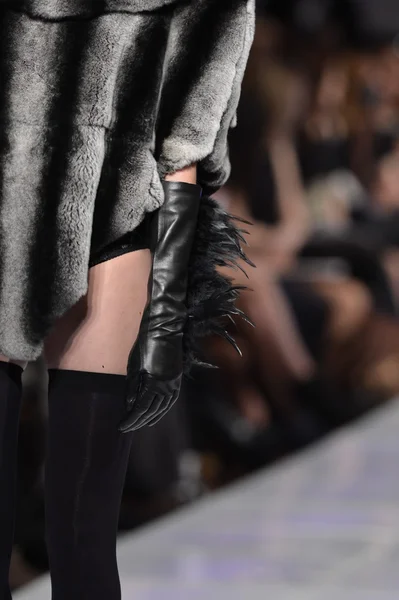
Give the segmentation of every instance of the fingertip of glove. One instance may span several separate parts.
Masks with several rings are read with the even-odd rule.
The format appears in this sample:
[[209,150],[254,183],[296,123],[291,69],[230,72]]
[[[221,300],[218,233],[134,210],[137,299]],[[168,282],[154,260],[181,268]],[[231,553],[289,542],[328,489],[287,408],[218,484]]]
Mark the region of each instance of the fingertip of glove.
[[125,419],[121,421],[118,427],[118,431],[121,433],[128,433],[132,431],[132,423],[126,419]]

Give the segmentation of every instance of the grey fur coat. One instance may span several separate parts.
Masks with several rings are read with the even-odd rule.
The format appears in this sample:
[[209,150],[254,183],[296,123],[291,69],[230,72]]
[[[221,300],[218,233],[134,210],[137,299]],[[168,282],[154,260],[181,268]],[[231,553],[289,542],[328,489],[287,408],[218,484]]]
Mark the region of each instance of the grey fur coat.
[[234,122],[243,75],[254,30],[254,0],[0,0],[0,352],[12,358],[30,360],[41,354],[44,339],[55,320],[86,293],[90,254],[132,230],[164,201],[161,180],[164,175],[198,162],[199,183],[210,193],[225,182],[229,173],[227,134]]

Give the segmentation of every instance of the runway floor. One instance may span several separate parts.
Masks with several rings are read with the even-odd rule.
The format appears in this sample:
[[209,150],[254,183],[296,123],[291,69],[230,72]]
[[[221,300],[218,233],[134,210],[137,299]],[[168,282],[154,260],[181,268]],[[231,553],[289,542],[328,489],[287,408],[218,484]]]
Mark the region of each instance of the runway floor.
[[[194,507],[121,540],[119,548],[119,559],[125,600],[343,600],[396,600],[399,596],[399,403],[393,404],[342,431],[302,454],[199,503]],[[50,598],[49,581],[45,579],[15,595],[15,600],[46,600]]]

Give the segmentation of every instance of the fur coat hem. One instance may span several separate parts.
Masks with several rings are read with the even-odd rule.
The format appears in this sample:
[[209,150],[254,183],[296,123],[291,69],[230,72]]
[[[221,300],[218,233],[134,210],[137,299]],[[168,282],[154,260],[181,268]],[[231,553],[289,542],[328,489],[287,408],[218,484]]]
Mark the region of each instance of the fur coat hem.
[[13,359],[32,360],[41,354],[45,337],[57,319],[87,293],[90,256],[136,228],[147,214],[163,204],[162,178],[165,174],[197,162],[199,182],[208,193],[225,183],[229,173],[227,142],[229,128],[234,124],[241,83],[254,31],[254,0],[103,0],[0,0],[0,352]]

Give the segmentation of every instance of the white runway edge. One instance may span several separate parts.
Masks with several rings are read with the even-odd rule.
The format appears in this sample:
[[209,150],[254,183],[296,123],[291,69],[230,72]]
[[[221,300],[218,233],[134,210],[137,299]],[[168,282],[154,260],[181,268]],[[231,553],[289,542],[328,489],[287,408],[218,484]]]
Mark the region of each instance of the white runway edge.
[[[398,600],[399,589],[399,402],[395,401],[386,408],[347,428],[299,456],[198,503],[194,507],[122,539],[118,547],[124,600],[335,600]],[[15,600],[50,600],[50,583],[46,578],[14,595]]]

